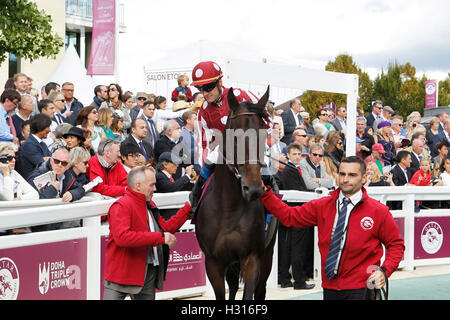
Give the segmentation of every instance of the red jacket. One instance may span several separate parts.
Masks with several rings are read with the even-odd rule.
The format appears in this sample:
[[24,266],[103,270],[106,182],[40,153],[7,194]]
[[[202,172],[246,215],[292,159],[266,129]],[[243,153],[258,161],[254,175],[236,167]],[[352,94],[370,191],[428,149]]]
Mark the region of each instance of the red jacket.
[[[147,250],[149,246],[155,246],[160,244],[164,244],[164,238],[161,232],[149,232],[149,219],[145,195],[137,192],[127,187],[125,195],[113,203],[109,210],[108,215],[110,233],[106,250],[105,269],[104,279],[116,283],[127,285],[134,285],[143,286],[147,261]],[[186,202],[185,206],[167,221],[159,215],[158,222],[162,230],[172,233],[175,233],[189,217],[191,210],[190,203]],[[155,204],[151,201],[150,206],[156,208]]]
[[[171,98],[174,102],[178,101],[178,97],[180,90],[176,90],[181,87],[179,86],[172,91]],[[187,87],[187,91],[185,95],[186,95],[187,101],[188,102],[192,102],[193,100],[193,96],[191,91],[189,87]]]
[[[411,179],[409,183],[414,185],[421,186],[429,186],[431,182],[431,173],[429,172],[427,172],[426,176],[422,169],[419,169],[419,170],[415,172]],[[418,181],[420,177],[422,178],[420,182]]]
[[387,207],[376,200],[369,197],[364,187],[362,199],[352,210],[348,223],[348,230],[345,243],[340,262],[338,274],[330,281],[323,272],[331,241],[331,235],[336,213],[336,203],[340,190],[338,189],[330,193],[330,196],[307,202],[300,207],[290,207],[275,196],[272,190],[265,192],[261,199],[267,210],[276,216],[282,224],[288,227],[297,227],[318,226],[318,244],[321,257],[322,275],[322,287],[336,290],[359,289],[364,288],[369,275],[366,270],[372,265],[380,265],[380,260],[383,255],[382,243],[386,249],[385,260],[382,267],[386,268],[386,273],[389,277],[397,268],[402,258],[405,247],[397,226]]
[[92,156],[89,161],[89,170],[88,175],[91,181],[95,179],[99,175],[102,179],[104,181],[92,189],[92,192],[97,192],[103,195],[114,197],[118,197],[124,195],[127,184],[127,173],[122,165],[118,160],[115,166],[111,168],[107,175],[105,169],[100,163],[98,159],[98,155]]

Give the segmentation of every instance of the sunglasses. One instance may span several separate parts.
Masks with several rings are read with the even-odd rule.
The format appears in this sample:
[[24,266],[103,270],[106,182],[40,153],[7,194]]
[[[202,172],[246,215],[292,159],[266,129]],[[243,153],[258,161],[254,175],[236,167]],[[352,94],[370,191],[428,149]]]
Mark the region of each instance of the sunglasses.
[[55,158],[52,158],[55,164],[57,165],[61,164],[62,166],[66,166],[70,163],[69,162],[60,160]]
[[145,101],[148,99],[144,97],[140,97],[136,99]]
[[118,91],[118,89],[116,88],[109,88],[108,91]]
[[307,137],[306,133],[305,135],[298,134],[295,136]]
[[3,163],[12,162],[10,161],[16,160],[16,157],[14,156],[9,155],[7,156],[2,156],[4,155],[0,156],[0,162]]
[[197,90],[199,90],[201,92],[210,92],[216,87],[217,83],[217,81],[215,81],[215,82],[207,84],[200,86],[196,86]]
[[98,114],[98,111],[94,109],[94,110],[91,111],[91,113],[96,114]]
[[323,154],[312,153],[313,156],[322,158],[323,156]]

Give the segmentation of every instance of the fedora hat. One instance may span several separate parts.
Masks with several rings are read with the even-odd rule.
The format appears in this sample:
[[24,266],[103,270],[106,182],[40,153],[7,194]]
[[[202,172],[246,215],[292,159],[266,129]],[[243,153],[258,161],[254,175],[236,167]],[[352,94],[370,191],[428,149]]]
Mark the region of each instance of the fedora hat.
[[71,127],[67,133],[62,136],[65,138],[67,138],[69,136],[75,136],[77,137],[84,142],[86,140],[83,134],[83,133],[82,129],[74,126],[75,127]]

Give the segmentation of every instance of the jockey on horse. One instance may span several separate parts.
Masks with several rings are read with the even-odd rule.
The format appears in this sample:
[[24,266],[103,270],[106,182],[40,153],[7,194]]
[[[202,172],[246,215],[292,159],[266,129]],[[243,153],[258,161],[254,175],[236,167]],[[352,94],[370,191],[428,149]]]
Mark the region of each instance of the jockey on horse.
[[[227,99],[229,88],[225,88],[222,81],[223,75],[221,68],[215,62],[209,61],[204,61],[197,64],[192,71],[192,81],[191,85],[196,87],[203,95],[205,100],[199,110],[197,115],[199,134],[198,136],[197,147],[198,158],[203,164],[199,177],[189,197],[192,208],[192,212],[195,212],[199,200],[201,196],[203,187],[205,183],[210,176],[219,160],[219,144],[211,148],[209,140],[213,134],[220,134],[224,131],[229,113],[229,107]],[[239,102],[246,101],[257,103],[259,99],[255,95],[250,92],[234,88],[233,92]],[[268,128],[272,127],[271,123],[268,123]]]

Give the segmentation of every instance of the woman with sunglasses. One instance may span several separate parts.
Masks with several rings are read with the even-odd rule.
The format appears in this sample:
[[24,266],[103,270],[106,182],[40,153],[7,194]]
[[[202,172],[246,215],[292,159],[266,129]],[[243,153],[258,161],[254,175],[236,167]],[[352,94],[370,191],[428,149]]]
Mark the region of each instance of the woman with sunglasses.
[[325,139],[330,131],[335,131],[335,128],[330,124],[331,116],[331,111],[327,109],[319,109],[316,114],[317,118],[313,120],[312,124],[315,134],[323,136]]
[[325,148],[325,157],[330,158],[334,166],[338,169],[341,161],[345,154],[343,147],[343,141],[340,135],[338,134],[339,135],[334,135],[330,137],[327,140]]
[[8,142],[2,142],[0,145],[0,200],[6,201],[17,200],[35,200],[39,199],[39,194],[16,170],[15,172],[16,156],[15,149],[13,144]]
[[98,146],[101,140],[104,136],[103,130],[99,127],[98,122],[98,112],[94,106],[90,106],[82,108],[79,113],[75,121],[75,126],[88,129],[91,132],[90,139],[84,146],[87,147],[89,146],[85,145],[90,143],[90,146],[93,150],[95,154],[97,152]]
[[99,110],[103,108],[109,108],[113,112],[120,110],[123,114],[123,133],[126,134],[128,129],[131,127],[131,120],[128,108],[127,107],[124,102],[123,94],[121,86],[115,83],[111,83],[108,87],[108,93],[109,97],[108,100],[103,102],[100,107]]
[[90,182],[88,175],[86,174],[88,166],[88,162],[91,157],[90,153],[86,149],[82,147],[76,147],[70,150],[70,163],[71,167],[67,171],[74,176],[77,182],[83,186]]

